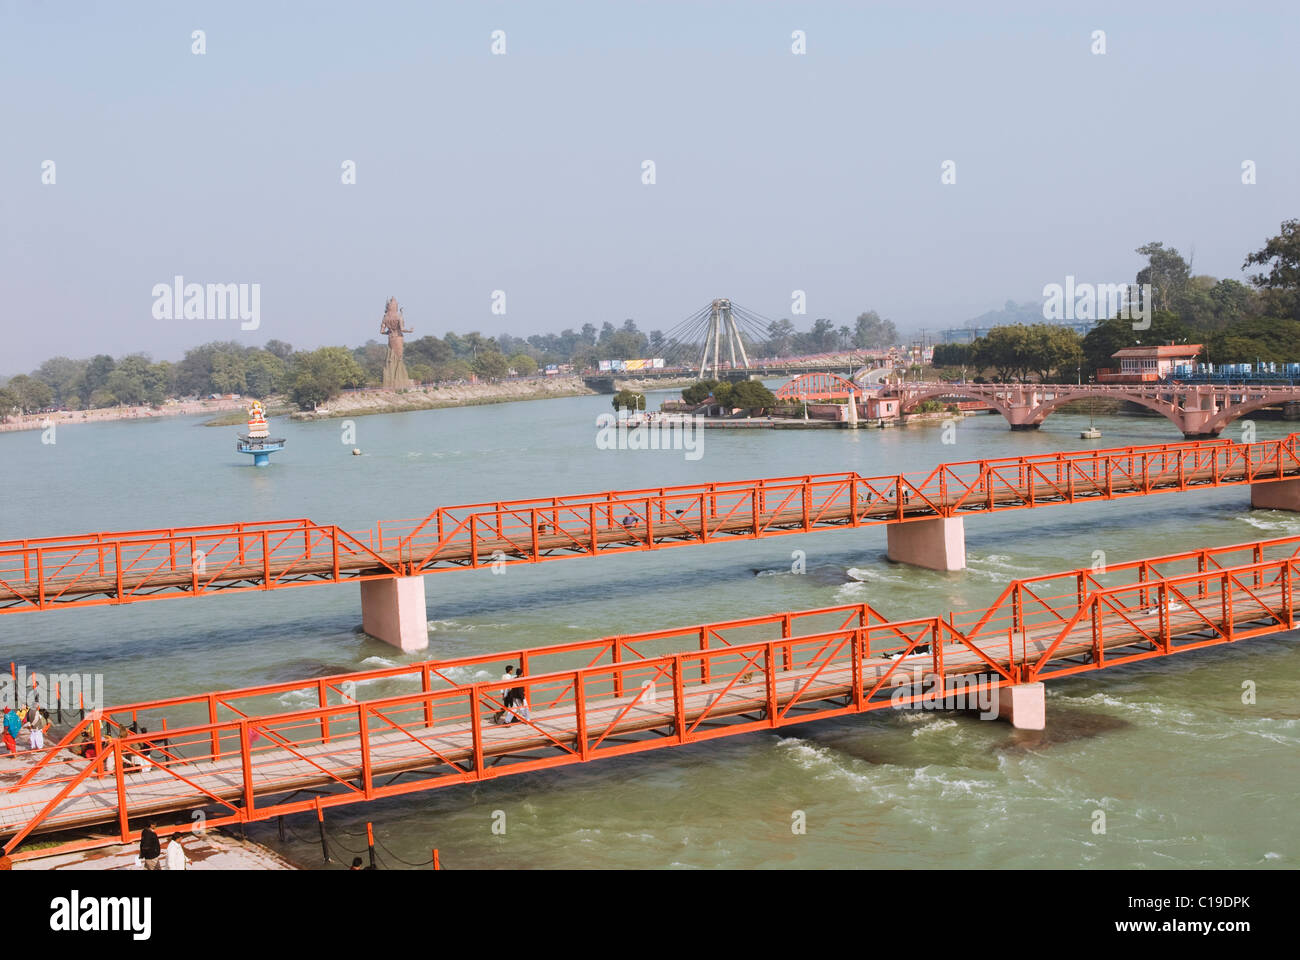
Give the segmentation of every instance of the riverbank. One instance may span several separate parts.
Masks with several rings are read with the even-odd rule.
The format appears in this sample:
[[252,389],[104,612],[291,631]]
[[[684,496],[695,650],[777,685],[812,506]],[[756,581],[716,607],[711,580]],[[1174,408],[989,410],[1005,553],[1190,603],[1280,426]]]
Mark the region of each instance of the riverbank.
[[558,377],[553,378],[491,383],[446,385],[415,388],[401,392],[377,390],[360,390],[342,394],[317,411],[300,411],[291,414],[291,419],[303,421],[345,418],[382,414],[563,397],[593,395],[597,392],[587,387],[579,377]]
[[239,418],[230,422],[245,422],[246,400],[204,400],[164,404],[161,408],[145,405],[113,407],[92,410],[64,411],[15,417],[0,424],[0,432],[11,432],[29,430],[44,430],[51,426],[57,427],[68,425],[142,419],[153,419],[177,416],[197,415],[227,411],[240,411]]

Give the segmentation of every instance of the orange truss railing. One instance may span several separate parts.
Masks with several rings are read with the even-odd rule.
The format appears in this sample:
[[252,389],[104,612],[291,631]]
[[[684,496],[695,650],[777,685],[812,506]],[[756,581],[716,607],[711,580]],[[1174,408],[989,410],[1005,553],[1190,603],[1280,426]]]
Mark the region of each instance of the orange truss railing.
[[853,472],[605,492],[585,495],[441,507],[422,519],[379,523],[373,530],[353,532],[303,519],[0,542],[0,613],[158,599],[426,574],[505,563],[535,563],[557,559],[904,522],[1228,485],[1261,483],[1300,477],[1296,436],[1248,444],[1211,440],[941,464],[925,474],[865,477]]
[[[866,711],[914,705],[956,691],[988,695],[1006,685],[1054,678],[1294,629],[1294,582],[1300,567],[1300,537],[1289,537],[1045,575],[1014,582],[986,609],[890,622],[867,604],[839,606],[410,665],[120,706],[90,717],[61,744],[46,748],[29,774],[0,794],[0,830],[11,853],[28,835],[112,822],[115,835],[71,843],[82,847],[135,839],[131,818],[214,808],[209,826],[244,822]],[[70,758],[62,752],[81,732],[100,747],[92,759]],[[506,663],[522,665],[522,678],[497,679]],[[524,702],[507,705],[507,687],[523,690]],[[188,830],[191,822],[184,818],[159,834]],[[134,732],[146,720],[152,732]]]

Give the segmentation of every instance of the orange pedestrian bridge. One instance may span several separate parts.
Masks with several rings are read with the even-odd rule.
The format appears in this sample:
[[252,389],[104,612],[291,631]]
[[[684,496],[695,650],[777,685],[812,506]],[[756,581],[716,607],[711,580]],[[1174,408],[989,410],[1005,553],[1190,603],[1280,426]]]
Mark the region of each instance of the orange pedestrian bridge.
[[[968,708],[974,703],[1024,729],[1044,728],[1044,681],[1177,655],[1294,629],[1300,536],[1139,559],[1100,570],[1085,568],[1013,581],[988,607],[936,616],[891,619],[868,604],[828,607],[489,654],[123,705],[87,714],[56,744],[20,755],[19,769],[0,784],[0,837],[17,860],[51,852],[20,849],[30,837],[50,835],[60,851],[136,840],[146,819],[158,818],[160,836],[190,830],[199,809],[212,827],[296,814],[323,816],[328,808],[854,714],[894,708]],[[522,686],[527,707],[505,708],[503,686]],[[508,684],[498,679],[507,663],[521,665],[523,677]]]
[[363,630],[404,650],[424,649],[428,644],[424,576],[452,571],[887,524],[889,558],[932,569],[955,570],[965,567],[965,516],[1234,485],[1250,485],[1253,506],[1300,510],[1300,450],[1296,435],[1243,445],[1222,439],[944,463],[921,475],[865,476],[849,473],[725,482],[442,507],[422,519],[381,523],[369,530],[352,532],[307,518],[0,541],[0,614],[356,581],[361,585]]

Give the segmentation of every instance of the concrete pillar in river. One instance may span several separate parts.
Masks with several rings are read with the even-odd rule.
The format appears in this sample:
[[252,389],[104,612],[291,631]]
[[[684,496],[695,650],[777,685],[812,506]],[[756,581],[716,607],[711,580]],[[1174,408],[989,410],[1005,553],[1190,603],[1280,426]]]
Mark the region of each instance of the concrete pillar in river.
[[1251,508],[1300,511],[1300,479],[1285,480],[1263,483],[1251,484]]
[[364,580],[360,583],[364,632],[405,652],[427,649],[428,633],[424,578],[419,576]]
[[965,569],[964,517],[943,517],[916,521],[887,524],[887,551],[889,560],[935,570],[952,571]]
[[1000,687],[998,691],[998,717],[1009,721],[1016,729],[1041,730],[1045,729],[1045,685],[1041,682],[1032,682]]

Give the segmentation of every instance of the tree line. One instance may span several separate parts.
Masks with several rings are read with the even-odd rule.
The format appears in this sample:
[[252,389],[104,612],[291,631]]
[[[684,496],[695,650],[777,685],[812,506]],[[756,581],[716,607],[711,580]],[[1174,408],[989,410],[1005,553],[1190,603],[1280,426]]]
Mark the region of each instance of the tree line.
[[1119,316],[1104,319],[1082,337],[1068,328],[1047,323],[1002,325],[968,344],[939,344],[934,348],[933,365],[993,373],[998,380],[1036,378],[1061,382],[1094,376],[1098,370],[1116,368],[1112,355],[1126,346],[1201,343],[1200,363],[1300,362],[1300,219],[1283,221],[1280,232],[1244,259],[1242,271],[1254,270],[1247,282],[1193,274],[1190,265],[1176,249],[1155,241],[1136,248],[1148,261],[1136,274],[1135,283],[1151,285],[1150,327],[1135,330],[1134,320]]
[[[333,346],[311,351],[295,350],[289,343],[274,339],[259,348],[232,341],[206,343],[188,350],[180,362],[153,361],[147,353],[135,353],[116,358],[104,354],[76,360],[63,355],[49,359],[29,374],[17,375],[0,385],[0,414],[16,411],[31,413],[51,409],[76,409],[163,403],[167,398],[235,394],[261,399],[285,394],[306,410],[335,396],[344,388],[381,385],[388,345],[373,339],[356,348]],[[671,347],[660,330],[643,333],[632,318],[617,327],[611,322],[522,338],[504,334],[489,338],[478,332],[422,337],[405,342],[404,359],[411,379],[417,383],[459,382],[473,375],[488,380],[532,375],[545,365],[571,364],[578,369],[596,368],[601,360],[646,358],[664,355]],[[775,354],[826,352],[846,346],[872,346],[898,339],[893,324],[873,311],[860,315],[854,326],[836,329],[830,320],[818,319],[809,332],[799,332],[789,320],[773,322],[769,329],[775,339],[768,349]]]

